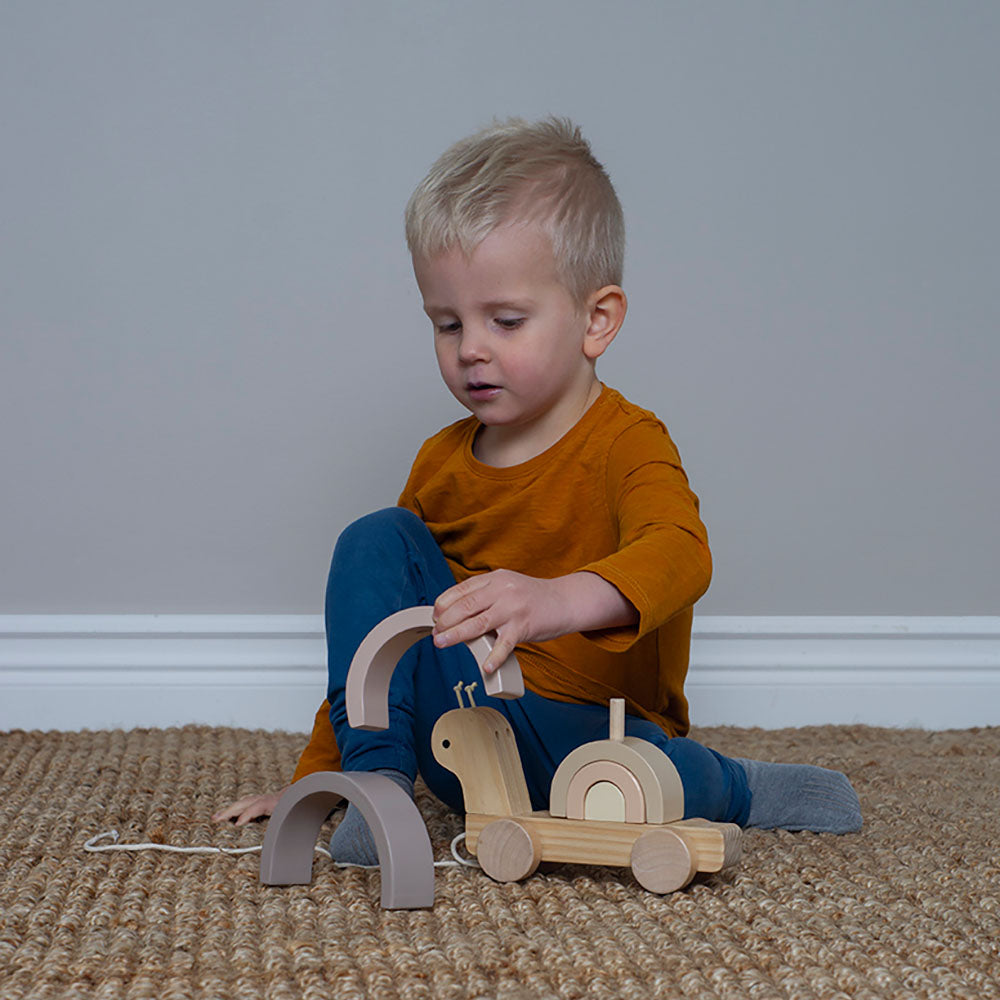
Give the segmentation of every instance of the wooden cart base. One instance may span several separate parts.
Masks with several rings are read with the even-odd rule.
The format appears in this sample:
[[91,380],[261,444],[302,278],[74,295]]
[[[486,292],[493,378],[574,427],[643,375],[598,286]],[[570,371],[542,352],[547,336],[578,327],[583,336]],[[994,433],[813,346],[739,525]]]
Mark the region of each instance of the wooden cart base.
[[485,872],[499,881],[518,881],[531,875],[541,862],[578,863],[630,867],[638,882],[650,891],[666,893],[687,885],[696,872],[716,872],[739,862],[742,831],[738,825],[697,819],[682,820],[664,824],[626,823],[589,820],[569,820],[540,811],[514,816],[468,814],[466,818],[466,847],[477,857]]

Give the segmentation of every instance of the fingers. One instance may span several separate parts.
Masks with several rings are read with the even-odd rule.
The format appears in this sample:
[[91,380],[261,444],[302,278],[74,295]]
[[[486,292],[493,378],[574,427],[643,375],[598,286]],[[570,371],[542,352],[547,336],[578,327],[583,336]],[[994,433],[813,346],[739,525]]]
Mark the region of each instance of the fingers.
[[473,640],[495,628],[490,613],[494,607],[493,581],[487,578],[494,574],[484,574],[472,578],[444,592],[435,604],[435,625],[433,634],[435,645],[441,648]]
[[213,822],[221,823],[230,820],[235,820],[245,811],[248,805],[259,796],[247,796],[214,813],[211,818]]
[[215,822],[233,821],[236,826],[246,825],[256,819],[272,815],[281,793],[247,796],[216,812],[211,818]]
[[498,632],[490,654],[482,665],[483,674],[490,674],[500,668],[507,659],[514,651],[516,643],[505,637]]
[[493,648],[483,665],[484,674],[492,673],[502,665],[519,643],[536,638],[532,630],[532,609],[544,589],[543,582],[516,572],[498,570],[474,577],[444,592],[435,607],[434,643],[439,648],[444,648],[494,633]]
[[[435,600],[433,617],[436,625],[441,624],[445,627],[467,617],[467,613],[462,613],[466,606],[477,604],[477,600],[474,595],[490,586],[494,572],[472,576],[461,583],[447,589]],[[460,604],[463,600],[467,603],[464,607]],[[485,595],[479,594],[479,600]]]
[[245,825],[262,816],[270,816],[270,811],[263,809],[259,803],[255,803],[241,813],[235,821],[235,826],[240,826]]
[[434,635],[434,643],[439,648],[444,648],[463,642],[470,642],[492,631],[489,616],[483,612],[471,618],[468,618],[454,627],[438,633]]

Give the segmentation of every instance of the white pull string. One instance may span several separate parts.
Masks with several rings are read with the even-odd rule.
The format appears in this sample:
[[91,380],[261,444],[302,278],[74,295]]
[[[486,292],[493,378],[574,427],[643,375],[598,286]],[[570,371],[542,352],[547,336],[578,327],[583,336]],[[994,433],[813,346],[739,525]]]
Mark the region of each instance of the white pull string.
[[[239,855],[261,852],[261,845],[241,848],[231,848],[205,845],[184,847],[152,842],[122,844],[118,842],[120,836],[118,830],[112,829],[98,834],[86,841],[84,845],[84,850],[91,853],[120,851],[121,852],[135,852],[147,850],[186,854],[218,854]],[[329,857],[329,852],[317,845],[314,851]],[[100,844],[101,840],[110,840],[111,844]]]
[[[112,829],[96,834],[84,843],[83,848],[87,853],[115,852],[136,852],[148,850],[184,854],[214,854],[241,855],[261,852],[261,845],[241,848],[231,848],[206,845],[184,847],[152,842],[119,844],[119,831]],[[463,866],[481,868],[475,860],[462,857],[458,852],[458,844],[466,839],[463,831],[451,841],[451,852],[454,860],[435,861],[435,867],[450,867]],[[334,862],[337,867],[350,868],[378,868],[378,865],[372,866],[338,862]],[[314,852],[329,859],[330,855],[328,850],[316,844]],[[109,839],[112,843],[100,843]]]
[[464,843],[466,836],[464,831],[455,837],[451,842],[450,848],[452,855],[455,860],[452,862],[445,862],[445,864],[454,864],[481,869],[482,866],[473,858],[467,858],[463,857],[459,854],[457,849],[459,843]]

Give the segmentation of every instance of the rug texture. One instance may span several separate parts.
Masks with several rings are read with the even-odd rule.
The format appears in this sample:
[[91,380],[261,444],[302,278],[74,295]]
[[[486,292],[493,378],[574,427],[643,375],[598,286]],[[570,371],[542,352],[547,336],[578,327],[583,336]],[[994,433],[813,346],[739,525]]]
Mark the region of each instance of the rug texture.
[[[258,883],[259,855],[85,854],[85,840],[112,827],[127,841],[246,847],[263,841],[263,823],[239,829],[212,824],[211,812],[241,795],[282,786],[293,768],[305,735],[191,726],[183,729],[60,733],[0,733],[0,1000],[59,998],[403,998],[407,1000],[717,998],[1000,998],[1000,728],[935,733],[838,726],[775,731],[724,728],[698,731],[694,736],[730,755],[815,763],[846,771],[859,791],[866,820],[863,833],[842,836],[747,831],[741,865],[720,876],[700,876],[685,890],[663,897],[642,891],[627,870],[566,865],[518,884],[500,885],[472,868],[438,868],[434,908],[420,911],[382,911],[378,871],[336,869],[318,855],[310,886],[266,888]],[[445,858],[461,823],[417,786],[437,858]]]

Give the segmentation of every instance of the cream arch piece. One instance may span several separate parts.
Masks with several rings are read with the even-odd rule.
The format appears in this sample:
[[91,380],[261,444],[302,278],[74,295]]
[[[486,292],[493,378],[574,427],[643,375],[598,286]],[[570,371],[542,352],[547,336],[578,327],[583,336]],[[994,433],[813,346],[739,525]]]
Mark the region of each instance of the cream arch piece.
[[[349,669],[345,692],[348,721],[353,728],[368,730],[383,730],[388,728],[388,692],[390,680],[399,660],[412,645],[433,631],[433,606],[418,606],[402,610],[386,618],[372,629],[358,647]],[[485,693],[489,696],[505,699],[515,699],[524,696],[524,687],[520,667],[514,655],[510,655],[498,669],[487,675],[482,672],[482,667],[492,650],[496,636],[483,636],[467,644],[480,668]]]

